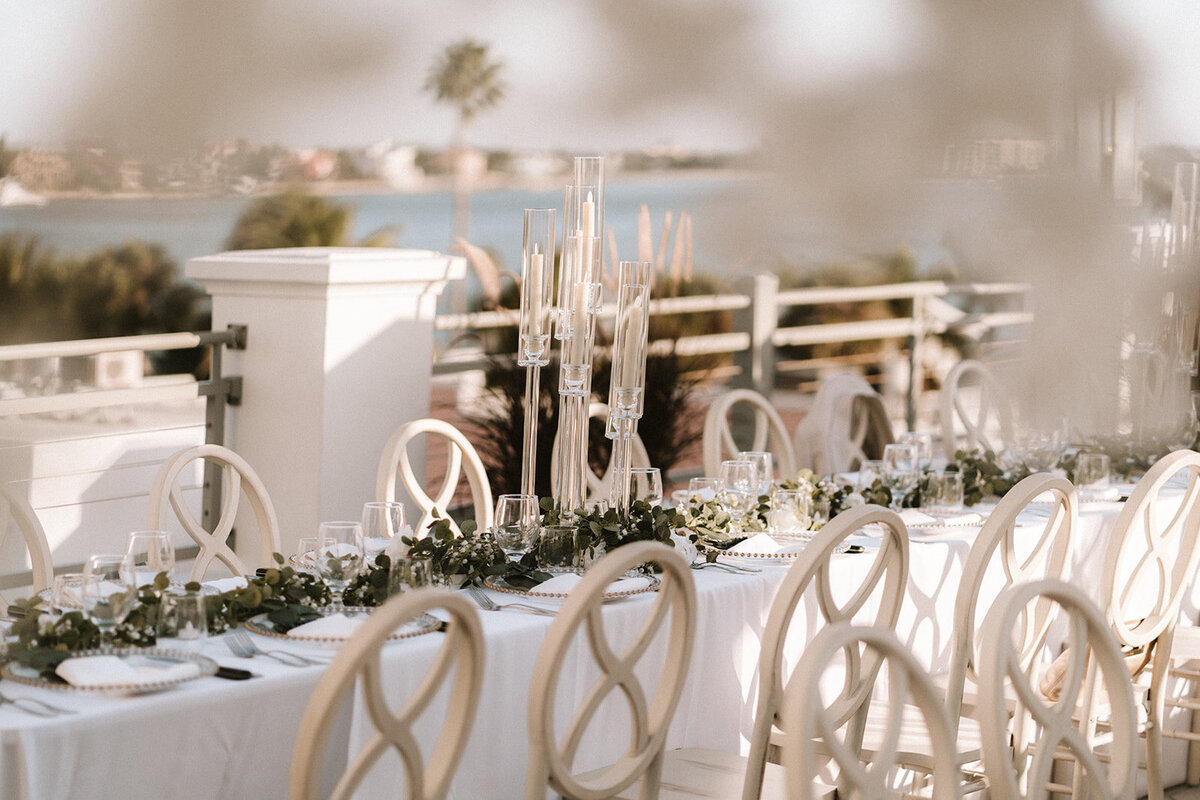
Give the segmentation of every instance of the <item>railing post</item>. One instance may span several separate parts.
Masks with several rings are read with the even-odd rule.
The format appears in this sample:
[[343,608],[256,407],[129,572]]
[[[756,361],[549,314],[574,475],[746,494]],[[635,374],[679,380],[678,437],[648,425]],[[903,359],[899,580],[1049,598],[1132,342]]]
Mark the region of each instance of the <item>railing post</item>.
[[929,323],[925,295],[916,294],[912,300],[913,332],[909,340],[909,371],[905,415],[907,431],[915,431],[917,422],[921,395],[924,384],[923,353]]
[[740,373],[734,381],[735,385],[742,388],[751,388],[768,397],[773,389],[775,380],[775,352],[773,338],[778,325],[778,301],[779,278],[775,274],[763,272],[739,281],[739,289],[749,294],[751,302],[747,309],[735,311],[733,322],[734,330],[748,332],[750,336],[749,350],[734,354],[734,364],[740,367]]

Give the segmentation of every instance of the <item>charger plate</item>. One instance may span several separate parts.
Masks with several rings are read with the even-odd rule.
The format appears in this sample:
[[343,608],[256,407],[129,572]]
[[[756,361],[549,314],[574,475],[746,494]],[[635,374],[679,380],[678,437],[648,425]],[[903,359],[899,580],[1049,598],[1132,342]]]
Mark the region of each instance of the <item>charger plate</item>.
[[218,664],[210,658],[199,654],[161,648],[121,648],[109,650],[87,650],[73,654],[70,659],[107,655],[111,655],[137,662],[139,666],[166,665],[192,662],[198,665],[198,672],[192,675],[164,680],[151,680],[84,686],[74,686],[59,678],[44,678],[35,668],[13,661],[5,665],[0,673],[4,679],[35,687],[62,691],[144,693],[160,691],[193,680],[214,675],[218,669]]
[[[502,593],[520,596],[528,599],[542,602],[561,603],[569,597],[569,593],[539,592],[537,586],[527,590],[509,585],[502,576],[489,576],[484,579],[484,585],[488,588]],[[625,574],[625,578],[642,580],[646,582],[643,587],[617,591],[606,591],[602,598],[603,602],[628,598],[656,592],[661,582],[657,576],[631,572]],[[553,575],[581,574],[579,570],[557,567],[549,567],[540,570]]]
[[[353,634],[343,636],[294,634],[293,631],[283,632],[277,631],[265,614],[260,614],[246,621],[243,626],[249,631],[258,635],[300,643],[331,644],[339,644],[349,639]],[[397,640],[411,638],[439,630],[442,622],[429,614],[422,614],[400,626],[388,636],[388,640]],[[355,615],[360,614],[368,614],[374,609],[367,607],[346,607],[345,611]]]

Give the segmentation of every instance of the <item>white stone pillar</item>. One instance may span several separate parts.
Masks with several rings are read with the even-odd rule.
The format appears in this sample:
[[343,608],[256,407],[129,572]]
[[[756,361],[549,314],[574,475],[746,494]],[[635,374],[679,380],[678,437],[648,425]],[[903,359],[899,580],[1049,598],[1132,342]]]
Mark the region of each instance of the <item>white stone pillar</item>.
[[[201,283],[212,297],[214,331],[235,323],[248,326],[247,348],[242,351],[226,351],[223,373],[243,376],[242,405],[229,409],[226,444],[245,458],[262,478],[277,511],[284,554],[293,553],[299,537],[315,535],[321,520],[359,519],[363,502],[373,499],[377,464],[385,442],[399,424],[428,415],[436,301],[449,281],[465,277],[465,260],[430,251],[373,248],[292,248],[231,252],[188,260],[184,275]],[[251,557],[254,542],[244,542]],[[238,526],[254,525],[250,516]]]

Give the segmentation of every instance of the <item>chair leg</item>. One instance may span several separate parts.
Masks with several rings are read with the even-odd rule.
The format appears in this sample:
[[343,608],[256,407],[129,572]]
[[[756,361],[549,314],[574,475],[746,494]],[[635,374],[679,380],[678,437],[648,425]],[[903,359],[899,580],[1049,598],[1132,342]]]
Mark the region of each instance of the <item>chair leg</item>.
[[1171,631],[1167,630],[1155,645],[1155,650],[1150,667],[1151,671],[1151,679],[1149,693],[1146,703],[1148,717],[1146,735],[1146,767],[1148,800],[1164,800],[1164,791],[1162,769],[1162,728],[1165,700],[1163,691],[1170,667],[1171,639]]
[[[1188,741],[1188,747],[1186,783],[1190,786],[1200,785],[1200,741]],[[1191,714],[1191,723],[1190,728],[1193,734],[1200,735],[1200,711],[1194,710]],[[1200,699],[1200,680],[1191,680],[1191,691],[1190,696],[1194,699]]]

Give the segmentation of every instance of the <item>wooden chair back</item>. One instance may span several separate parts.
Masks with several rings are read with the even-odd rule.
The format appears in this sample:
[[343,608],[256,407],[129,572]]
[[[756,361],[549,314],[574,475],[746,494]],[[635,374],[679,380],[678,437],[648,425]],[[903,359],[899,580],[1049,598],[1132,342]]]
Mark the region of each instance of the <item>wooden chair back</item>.
[[[844,621],[824,628],[807,645],[796,671],[806,679],[792,681],[785,696],[783,715],[789,734],[782,749],[782,763],[788,776],[787,787],[789,800],[817,800],[826,793],[825,787],[813,781],[819,767],[830,757],[838,769],[838,795],[853,798],[876,798],[899,797],[891,782],[894,768],[900,765],[898,755],[905,706],[919,711],[933,749],[933,800],[958,800],[962,795],[955,735],[940,691],[909,649],[890,628],[879,626],[855,626]],[[880,748],[873,753],[870,763],[863,763],[859,749],[840,735],[839,716],[822,697],[819,677],[842,652],[847,663],[862,659],[864,653],[873,653],[880,665],[887,664],[888,690],[887,711]]]
[[[526,787],[526,800],[544,800],[547,786],[570,800],[599,800],[616,796],[639,780],[642,800],[657,797],[666,735],[684,686],[692,654],[696,622],[696,598],[691,569],[674,549],[657,542],[635,542],[617,548],[592,565],[564,603],[547,634],[534,668],[529,710],[530,762]],[[602,597],[609,584],[643,563],[659,566],[661,582],[646,619],[634,640],[622,654],[614,653],[603,626]],[[626,753],[593,782],[585,785],[574,775],[573,764],[584,734],[606,695],[619,689],[628,702],[632,720],[632,740]],[[580,628],[585,627],[590,651],[602,674],[587,692],[561,739],[556,737],[556,696],[565,655]],[[649,698],[634,669],[665,623],[669,611],[670,621],[666,641],[666,657],[653,698]]]
[[[939,395],[942,441],[947,459],[953,460],[957,449],[983,449],[998,453],[1012,440],[1013,433],[1012,406],[1003,385],[991,370],[978,360],[968,359],[959,362],[948,373]],[[964,386],[972,384],[978,386],[978,406],[971,409],[964,394]],[[960,424],[965,429],[965,440],[960,444],[957,429]]]
[[[414,528],[420,535],[438,517],[448,518],[447,508],[456,491],[461,474],[465,473],[470,489],[474,511],[474,518],[480,529],[491,528],[494,514],[492,493],[485,469],[473,445],[457,428],[441,420],[426,418],[406,423],[396,430],[384,447],[377,471],[376,500],[395,502],[397,478],[409,497],[421,510],[421,516]],[[422,434],[443,440],[448,445],[448,459],[442,484],[431,497],[416,476],[407,449],[410,441]],[[458,534],[458,526],[451,520],[452,529]]]
[[[1138,723],[1131,678],[1117,641],[1100,609],[1077,586],[1049,578],[1015,585],[1001,594],[984,621],[981,637],[989,655],[978,664],[980,694],[977,712],[981,730],[982,752],[989,793],[998,800],[1018,800],[1050,791],[1071,792],[1073,787],[1052,783],[1054,762],[1068,751],[1076,762],[1076,779],[1090,796],[1108,800],[1133,800],[1138,760]],[[1065,671],[1059,698],[1052,702],[1040,691],[1038,670],[1032,669],[1013,640],[1019,618],[1027,614],[1029,604],[1043,598],[1050,599],[1069,620]],[[1107,698],[1112,736],[1105,765],[1095,753],[1085,730],[1102,683]],[[1013,751],[1010,725],[1034,728],[1023,740],[1032,743]],[[1016,715],[1010,720],[1009,693],[1017,697]]]
[[[163,530],[169,506],[189,537],[200,547],[189,576],[189,580],[202,580],[214,560],[222,563],[235,575],[247,575],[257,567],[273,565],[273,554],[280,550],[280,532],[276,514],[265,487],[256,473],[244,459],[233,451],[219,445],[205,444],[181,450],[165,461],[156,476],[150,492],[147,515],[147,530]],[[210,532],[196,519],[185,501],[179,476],[185,467],[197,459],[220,466],[222,477],[221,483],[223,495],[220,516]],[[228,541],[243,493],[249,503],[255,517],[259,540],[259,556],[256,564],[247,566],[229,545]]]
[[[321,769],[331,729],[336,725],[343,703],[356,684],[361,687],[367,715],[376,732],[362,750],[352,757],[330,796],[332,800],[349,800],[371,767],[389,749],[395,750],[405,766],[405,796],[411,800],[441,800],[446,797],[471,729],[482,686],[484,659],[484,640],[477,612],[464,595],[444,589],[426,588],[396,596],[375,611],[349,641],[344,644],[315,687],[298,728],[289,777],[289,800],[316,800],[320,795]],[[401,625],[437,608],[450,616],[441,648],[417,691],[398,712],[393,712],[386,701],[380,651],[390,635]],[[431,743],[420,743],[411,728],[453,671],[453,679],[441,732],[424,760],[421,750]]]
[[[32,578],[32,589],[34,594],[49,588],[53,581],[53,560],[45,531],[33,508],[25,496],[10,484],[0,485],[0,545],[6,540],[9,529],[15,524],[18,533],[22,538],[30,559]],[[7,613],[7,602],[0,596],[0,615]]]
[[[721,462],[735,457],[739,451],[769,451],[774,455],[776,477],[791,479],[797,471],[794,449],[786,428],[778,413],[766,398],[759,393],[748,389],[734,389],[714,399],[707,410],[702,441],[705,475],[718,476]],[[754,429],[753,440],[749,446],[739,446],[733,436],[728,415],[738,405],[748,406],[754,414]]]
[[[818,611],[825,625],[852,621],[878,589],[878,606],[872,624],[894,629],[905,597],[909,567],[908,531],[899,515],[881,506],[868,505],[844,511],[827,523],[799,555],[776,592],[764,629],[758,669],[759,691],[749,752],[743,797],[759,797],[772,730],[779,722],[789,676],[784,674],[784,651],[790,626],[806,590],[815,585]],[[873,562],[848,599],[839,607],[832,593],[831,558],[847,538],[868,526],[878,526],[882,532]],[[838,728],[857,715],[858,736],[882,657],[880,653],[868,650],[863,657],[848,660],[845,690],[830,709]],[[793,670],[802,682],[810,677]]]

